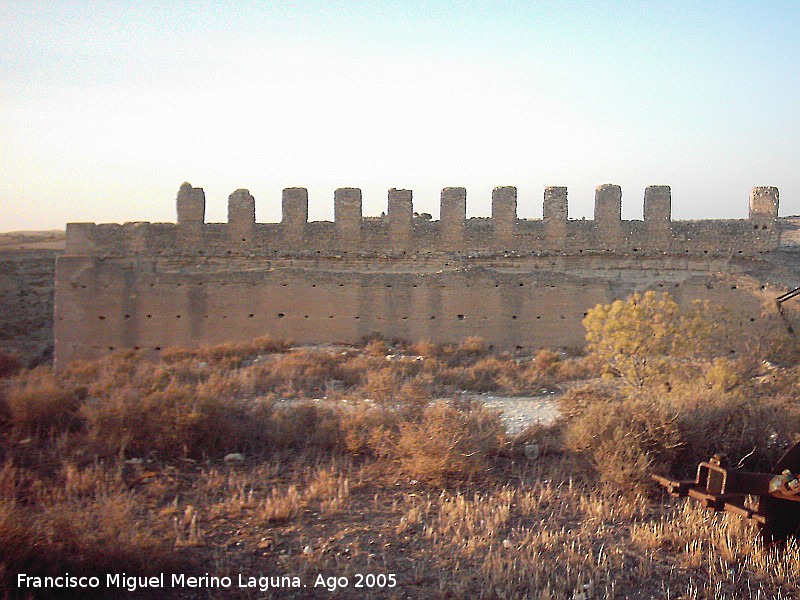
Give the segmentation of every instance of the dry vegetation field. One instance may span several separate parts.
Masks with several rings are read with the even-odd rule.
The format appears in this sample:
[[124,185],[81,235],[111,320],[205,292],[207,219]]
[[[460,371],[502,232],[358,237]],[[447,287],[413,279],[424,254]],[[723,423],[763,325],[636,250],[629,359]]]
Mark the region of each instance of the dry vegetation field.
[[[668,296],[651,294],[592,310],[586,320],[587,352],[511,354],[493,350],[478,338],[447,346],[375,339],[358,346],[296,347],[266,338],[240,344],[163,351],[158,362],[135,352],[118,352],[100,360],[74,364],[58,375],[43,366],[26,371],[6,352],[0,362],[0,597],[293,598],[800,598],[800,543],[766,545],[740,521],[664,497],[648,479],[650,471],[690,476],[697,461],[723,450],[736,461],[747,454],[748,469],[768,468],[800,431],[798,346],[781,325],[739,342],[744,350],[732,356],[720,350],[731,334],[724,315],[708,305],[681,312]],[[534,425],[517,437],[508,437],[498,415],[464,394],[534,395],[556,389],[561,416],[552,426]],[[41,576],[98,576],[101,589],[18,589],[18,573]],[[166,589],[105,589],[107,574],[156,575],[164,572]],[[188,587],[188,576],[231,577],[231,587]],[[184,575],[183,587],[170,586],[172,573]],[[541,455],[534,459],[524,451],[536,442]]]

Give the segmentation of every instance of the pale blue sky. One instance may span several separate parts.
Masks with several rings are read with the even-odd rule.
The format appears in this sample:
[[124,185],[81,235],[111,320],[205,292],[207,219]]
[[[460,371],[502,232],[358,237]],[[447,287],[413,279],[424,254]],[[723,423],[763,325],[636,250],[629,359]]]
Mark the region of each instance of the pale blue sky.
[[673,218],[746,218],[749,189],[756,185],[777,185],[781,192],[781,215],[800,213],[800,2],[235,2],[44,2],[0,0],[0,230],[62,227],[68,221],[174,221],[174,196],[184,179],[207,190],[207,222],[225,221],[227,197],[235,188],[248,188],[256,198],[258,222],[280,221],[280,192],[283,187],[309,187],[311,220],[332,219],[335,187],[362,187],[365,216],[384,211],[389,187],[414,189],[415,210],[437,214],[441,187],[467,186],[469,215],[489,216],[491,189],[497,185],[517,185],[521,217],[540,217],[544,186],[568,185],[571,218],[591,217],[594,186],[607,182],[623,185],[623,217],[640,219],[644,187],[653,183],[673,186]]

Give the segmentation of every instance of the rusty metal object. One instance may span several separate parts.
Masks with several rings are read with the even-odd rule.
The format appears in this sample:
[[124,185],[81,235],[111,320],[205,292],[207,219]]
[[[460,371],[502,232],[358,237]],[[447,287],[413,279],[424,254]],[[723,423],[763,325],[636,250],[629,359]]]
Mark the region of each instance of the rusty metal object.
[[777,462],[771,473],[759,473],[747,472],[729,467],[725,455],[717,454],[708,461],[699,463],[695,480],[675,480],[657,475],[651,477],[666,488],[673,497],[688,497],[699,502],[706,508],[716,511],[727,511],[755,524],[767,541],[777,541],[800,533],[800,481],[796,475],[800,470],[800,441]]
[[792,325],[787,318],[782,304],[791,299],[800,295],[800,286],[790,291],[781,295],[775,299],[775,302],[780,316],[786,325],[789,333],[793,334],[795,333]]

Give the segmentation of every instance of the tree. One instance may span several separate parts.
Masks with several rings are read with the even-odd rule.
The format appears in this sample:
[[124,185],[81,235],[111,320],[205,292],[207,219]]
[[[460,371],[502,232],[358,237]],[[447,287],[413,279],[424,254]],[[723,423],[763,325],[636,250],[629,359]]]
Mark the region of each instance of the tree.
[[[601,304],[590,310],[583,321],[586,331],[587,349],[606,362],[610,372],[623,377],[625,381],[635,387],[643,387],[647,381],[664,378],[676,365],[676,360],[724,353],[722,341],[730,330],[725,325],[727,318],[721,309],[712,308],[708,302],[695,302],[687,309],[682,309],[670,294],[648,291],[643,294],[636,293],[624,300],[617,300],[610,304]],[[688,364],[684,359],[679,366]]]

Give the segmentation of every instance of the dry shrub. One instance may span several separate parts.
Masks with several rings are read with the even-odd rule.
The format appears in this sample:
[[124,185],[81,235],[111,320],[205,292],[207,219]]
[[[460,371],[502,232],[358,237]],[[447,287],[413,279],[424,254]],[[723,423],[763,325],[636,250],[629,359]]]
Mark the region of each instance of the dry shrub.
[[755,374],[757,369],[757,363],[751,357],[734,359],[723,357],[716,357],[712,361],[703,363],[701,376],[705,381],[707,387],[713,391],[726,393],[749,382]]
[[273,488],[270,493],[260,504],[258,508],[259,517],[268,523],[280,523],[285,522],[293,518],[303,507],[303,499],[296,485],[290,485],[285,489]]
[[81,412],[87,423],[87,437],[96,453],[107,456],[126,453],[135,456],[155,455],[164,459],[183,457],[202,458],[208,456],[217,456],[234,451],[259,451],[269,446],[269,423],[271,402],[261,400],[249,400],[199,394],[194,388],[171,383],[163,390],[144,394],[129,387],[118,389],[108,395],[90,400],[84,406]]
[[622,492],[639,491],[647,484],[651,471],[666,472],[675,464],[682,441],[681,433],[677,424],[677,416],[667,406],[639,398],[629,398],[622,400],[592,402],[576,417],[569,422],[565,431],[565,444],[567,449],[588,456],[603,482]]
[[288,342],[274,339],[269,336],[261,336],[248,341],[232,342],[195,348],[174,347],[165,349],[160,353],[160,357],[163,362],[169,364],[190,360],[201,361],[216,365],[220,363],[230,367],[233,363],[237,366],[246,360],[251,360],[257,357],[270,354],[286,352],[290,346]]
[[541,348],[536,351],[531,369],[535,375],[541,378],[552,378],[557,374],[561,359],[560,355],[555,351],[545,348]]
[[4,378],[13,376],[20,372],[23,366],[22,363],[17,355],[2,349],[0,349],[0,378]]
[[584,356],[571,357],[560,361],[557,366],[556,377],[558,381],[570,381],[591,379],[596,378],[601,376],[604,368],[602,360],[592,353]]
[[707,460],[716,452],[726,453],[734,465],[746,455],[750,455],[745,462],[747,470],[760,470],[769,471],[780,456],[797,431],[797,418],[792,412],[792,406],[774,398],[754,396],[752,390],[744,389],[726,393],[713,389],[697,388],[673,391],[662,401],[669,404],[678,416],[678,422],[684,442],[679,462],[673,470],[680,474],[692,474],[693,467],[701,460]]
[[126,350],[112,353],[99,359],[88,361],[76,361],[70,364],[62,376],[74,385],[84,386],[90,396],[106,395],[121,387],[129,386],[152,389],[163,388],[172,380],[173,376],[169,371],[143,359],[144,355],[141,351]]
[[270,445],[273,450],[286,449],[305,449],[334,450],[343,446],[343,437],[338,413],[334,409],[321,406],[313,402],[304,401],[285,405],[276,404],[272,414],[269,426],[271,430]]
[[83,502],[58,503],[34,509],[28,507],[23,511],[7,501],[0,500],[0,593],[8,593],[13,597],[17,588],[16,573],[40,576],[58,576],[67,572],[74,576],[98,576],[101,581],[101,589],[49,590],[47,597],[118,597],[124,594],[116,590],[105,590],[105,573],[123,573],[142,575],[188,571],[192,569],[190,562],[173,552],[174,539],[164,531],[159,532],[147,529],[142,522],[139,503],[133,495],[125,493]]
[[698,461],[707,460],[718,451],[727,454],[734,464],[747,455],[747,470],[769,470],[791,440],[797,423],[796,411],[785,401],[757,396],[752,388],[742,387],[726,392],[728,377],[724,376],[720,385],[709,385],[700,379],[687,382],[668,392],[650,389],[625,395],[614,392],[611,386],[586,386],[570,390],[560,400],[567,448],[588,457],[603,481],[623,489],[633,484],[641,490],[650,472],[670,473],[680,477],[693,477]]
[[513,438],[509,448],[515,455],[523,454],[534,460],[542,455],[562,453],[564,446],[564,433],[562,425],[558,422],[545,424],[538,422],[533,422]]
[[800,366],[794,366],[790,368],[778,368],[768,365],[763,373],[759,376],[759,384],[763,394],[775,397],[781,399],[786,402],[793,402],[800,397]]
[[492,355],[482,357],[474,357],[475,361],[470,362],[465,359],[461,364],[453,364],[454,360],[444,365],[437,361],[426,361],[425,369],[434,379],[440,393],[452,393],[462,391],[470,391],[479,393],[495,391],[503,391],[511,393],[517,393],[527,388],[520,379],[521,370],[513,360]]
[[508,366],[515,364],[508,361],[504,361],[494,356],[488,356],[477,361],[470,367],[465,369],[467,375],[465,390],[480,392],[484,392],[493,391],[499,389],[498,380],[508,376]]
[[433,377],[428,374],[423,373],[410,380],[406,381],[397,392],[396,399],[400,403],[399,410],[408,418],[415,418],[419,417],[424,409],[432,400],[432,391],[435,385]]
[[374,339],[366,344],[364,348],[364,352],[368,357],[379,358],[384,357],[390,353],[390,348],[387,342],[381,339]]
[[459,357],[471,357],[473,358],[488,355],[490,348],[486,341],[479,337],[473,336],[465,339],[458,345],[456,351]]
[[410,344],[408,348],[409,353],[417,356],[421,356],[425,358],[440,358],[445,355],[443,347],[428,340],[422,340],[417,342]]
[[383,454],[397,460],[403,473],[418,480],[438,482],[450,477],[467,478],[484,471],[487,467],[487,459],[499,450],[504,441],[504,429],[497,412],[489,410],[482,405],[472,404],[460,408],[441,400],[426,408],[419,421],[408,421],[401,423],[396,435],[388,436],[381,442]]
[[399,381],[399,373],[394,369],[390,367],[386,367],[378,369],[366,371],[366,380],[360,388],[361,393],[366,397],[379,401],[385,401],[392,400],[395,396],[400,386]]
[[339,414],[339,422],[345,448],[348,452],[355,454],[366,454],[373,453],[380,446],[385,432],[398,430],[401,416],[396,410],[380,405],[374,405],[366,402],[362,402],[354,406],[343,407]]
[[758,329],[759,337],[755,339],[751,338],[748,342],[750,353],[763,358],[773,363],[786,366],[797,365],[800,359],[800,303],[796,298],[782,305],[782,310],[778,310],[773,301],[769,301],[763,307]]
[[328,382],[337,378],[333,375],[336,364],[335,357],[328,352],[311,349],[300,349],[287,354],[274,356],[269,360],[252,367],[255,371],[255,392],[260,394],[271,393],[288,397],[302,397],[310,395],[318,395],[326,389]]
[[565,393],[558,397],[558,404],[560,413],[563,419],[570,420],[583,415],[589,407],[595,404],[602,404],[621,399],[619,392],[615,386],[595,382],[587,384],[574,386],[569,388]]
[[497,379],[503,392],[516,394],[531,393],[535,394],[552,387],[559,381],[565,379],[561,376],[560,369],[563,363],[560,355],[554,351],[542,348],[537,350],[530,361],[520,362],[515,361],[507,366],[503,375]]
[[17,434],[44,436],[63,432],[79,425],[78,412],[84,396],[84,391],[80,388],[72,386],[45,368],[38,368],[21,375],[9,385],[5,402],[12,426]]

